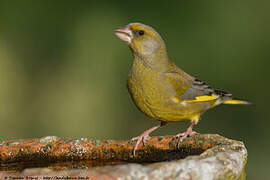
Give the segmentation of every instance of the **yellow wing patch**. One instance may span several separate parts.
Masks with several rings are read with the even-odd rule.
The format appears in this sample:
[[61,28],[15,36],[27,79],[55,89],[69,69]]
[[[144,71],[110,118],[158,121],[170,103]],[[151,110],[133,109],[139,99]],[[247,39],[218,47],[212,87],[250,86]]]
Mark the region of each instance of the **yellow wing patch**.
[[243,104],[250,105],[251,103],[250,102],[239,100],[233,99],[231,100],[227,100],[222,103],[225,104]]
[[218,96],[214,95],[210,95],[212,96],[197,96],[195,100],[183,100],[178,97],[171,97],[171,100],[176,103],[187,102],[185,103],[198,102],[203,102],[212,101],[218,99]]
[[208,96],[204,95],[206,96],[197,96],[195,100],[184,100],[184,102],[203,102],[212,101],[218,99],[218,96],[214,95]]
[[180,103],[181,102],[179,98],[177,97],[172,97],[171,100],[176,103]]

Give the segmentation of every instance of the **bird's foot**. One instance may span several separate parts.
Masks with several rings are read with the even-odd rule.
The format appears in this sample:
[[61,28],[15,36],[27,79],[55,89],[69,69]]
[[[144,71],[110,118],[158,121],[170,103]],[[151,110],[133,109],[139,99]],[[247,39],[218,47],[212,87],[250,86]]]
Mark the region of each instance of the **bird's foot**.
[[187,132],[180,133],[174,136],[177,138],[179,138],[179,142],[181,142],[187,137],[189,137],[195,134],[197,134],[197,132],[195,131],[190,131],[192,132],[185,131]]
[[193,131],[193,129],[192,129],[194,125],[194,123],[192,123],[184,133],[180,133],[175,136],[175,137],[179,139],[177,145],[179,147],[181,142],[186,138],[193,135],[197,133],[198,132]]
[[160,125],[155,126],[147,130],[140,135],[140,136],[132,138],[132,141],[137,140],[136,144],[134,148],[133,153],[133,154],[135,158],[135,154],[139,144],[140,144],[141,140],[142,141],[144,146],[146,142],[146,140],[150,138],[149,134],[158,128],[165,125],[167,123],[165,122],[161,122]]
[[146,140],[147,140],[151,137],[148,135],[146,135],[142,137],[142,135],[140,136],[134,137],[130,140],[133,141],[140,141],[141,142],[142,140],[144,146],[146,144]]
[[133,154],[135,158],[136,149],[137,151],[138,146],[140,143],[141,142],[142,142],[144,147],[146,143],[146,140],[150,138],[151,137],[147,134],[143,134],[145,133],[141,134],[140,136],[135,137],[130,140],[135,141],[137,141],[135,147],[134,145]]

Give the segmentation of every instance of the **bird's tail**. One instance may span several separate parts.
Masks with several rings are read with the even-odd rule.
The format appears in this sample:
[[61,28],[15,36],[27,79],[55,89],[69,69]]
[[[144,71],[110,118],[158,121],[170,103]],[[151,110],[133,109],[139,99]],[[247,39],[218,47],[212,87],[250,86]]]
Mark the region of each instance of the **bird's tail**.
[[219,90],[215,90],[215,93],[221,97],[222,97],[223,101],[223,104],[232,104],[239,105],[237,104],[242,105],[251,105],[253,104],[249,102],[244,100],[237,99],[232,97],[232,94],[229,93],[224,91]]
[[222,103],[225,104],[232,104],[239,105],[237,104],[242,105],[251,105],[253,104],[247,101],[236,99],[229,99],[227,100],[226,100]]

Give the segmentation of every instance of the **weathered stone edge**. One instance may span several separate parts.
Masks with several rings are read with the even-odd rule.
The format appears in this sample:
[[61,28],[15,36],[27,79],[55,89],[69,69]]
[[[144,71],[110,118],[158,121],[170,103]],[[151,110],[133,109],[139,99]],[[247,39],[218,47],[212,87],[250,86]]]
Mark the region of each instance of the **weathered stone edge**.
[[[245,167],[247,160],[247,150],[242,142],[227,139],[218,135],[199,135],[196,135],[187,139],[181,144],[180,149],[184,150],[187,148],[195,148],[208,149],[200,155],[188,157],[184,159],[168,162],[155,163],[145,166],[138,164],[130,164],[111,166],[93,168],[86,170],[73,170],[56,172],[51,169],[47,169],[45,174],[57,175],[66,174],[79,175],[87,175],[93,178],[109,177],[115,179],[122,177],[129,177],[133,179],[139,179],[143,177],[151,179],[163,179],[167,178],[174,179],[224,179],[245,179]],[[176,141],[170,136],[163,137],[165,138],[155,137],[151,138],[148,143],[139,153],[138,157],[133,157],[131,152],[134,144],[128,141],[111,141],[111,143],[104,143],[104,141],[96,142],[91,142],[97,146],[101,146],[102,149],[106,148],[106,144],[109,144],[108,149],[117,144],[121,147],[117,148],[124,148],[120,144],[126,144],[123,152],[129,154],[125,156],[118,156],[113,153],[115,157],[121,158],[125,161],[125,157],[131,158],[130,160],[135,162],[138,161],[143,160],[143,156],[150,152],[155,154],[155,150],[171,150],[176,148]],[[6,162],[10,162],[9,156],[3,156],[3,152],[1,148],[6,145],[14,146],[10,150],[16,150],[16,146],[22,148],[17,141],[5,141],[0,144],[0,149],[1,163]],[[27,169],[20,175],[41,175],[44,171],[44,167],[43,170],[39,169]],[[44,138],[38,139],[39,143],[46,144],[58,141],[60,140],[57,138],[46,137]],[[79,140],[68,140],[72,144]],[[89,141],[84,139],[84,143]],[[25,142],[23,140],[19,142]],[[106,158],[107,156],[102,156]]]

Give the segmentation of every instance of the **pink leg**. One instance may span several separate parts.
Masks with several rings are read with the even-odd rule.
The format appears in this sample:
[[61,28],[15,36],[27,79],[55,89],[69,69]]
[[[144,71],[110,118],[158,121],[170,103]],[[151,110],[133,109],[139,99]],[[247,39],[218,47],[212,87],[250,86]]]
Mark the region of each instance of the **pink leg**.
[[180,133],[175,136],[175,137],[179,138],[179,139],[178,143],[182,142],[185,138],[194,134],[196,134],[196,132],[192,130],[192,129],[195,124],[195,122],[192,122],[190,126],[188,128],[184,133]]
[[161,122],[159,125],[155,126],[150,129],[143,132],[140,136],[132,138],[132,141],[137,140],[136,144],[134,148],[133,153],[133,154],[135,158],[135,154],[139,144],[140,144],[141,140],[143,143],[143,145],[145,145],[145,141],[148,137],[149,139],[149,134],[158,128],[168,123],[164,122]]

